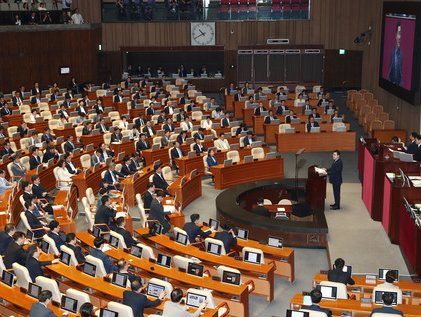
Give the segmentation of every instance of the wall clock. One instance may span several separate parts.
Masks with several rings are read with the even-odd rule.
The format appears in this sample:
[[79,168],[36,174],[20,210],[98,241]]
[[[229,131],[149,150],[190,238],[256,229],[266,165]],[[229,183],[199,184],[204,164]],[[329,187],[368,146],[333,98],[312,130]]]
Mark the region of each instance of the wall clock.
[[192,22],[191,25],[191,45],[194,46],[202,46],[215,45],[215,40],[216,36],[215,29],[215,22]]

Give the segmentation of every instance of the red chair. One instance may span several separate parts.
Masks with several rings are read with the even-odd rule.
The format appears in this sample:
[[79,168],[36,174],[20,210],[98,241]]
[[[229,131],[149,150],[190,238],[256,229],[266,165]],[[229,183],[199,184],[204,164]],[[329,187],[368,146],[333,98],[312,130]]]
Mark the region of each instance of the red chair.
[[221,0],[220,4],[223,5],[231,5],[231,1],[229,0]]

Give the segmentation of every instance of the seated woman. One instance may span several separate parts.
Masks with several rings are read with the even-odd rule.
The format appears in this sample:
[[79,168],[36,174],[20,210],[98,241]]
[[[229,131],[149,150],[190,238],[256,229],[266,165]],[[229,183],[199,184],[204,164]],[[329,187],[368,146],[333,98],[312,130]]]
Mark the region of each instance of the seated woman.
[[69,190],[71,186],[72,182],[72,177],[75,176],[71,174],[66,167],[66,160],[62,160],[58,162],[57,176],[58,186],[61,189],[65,189]]

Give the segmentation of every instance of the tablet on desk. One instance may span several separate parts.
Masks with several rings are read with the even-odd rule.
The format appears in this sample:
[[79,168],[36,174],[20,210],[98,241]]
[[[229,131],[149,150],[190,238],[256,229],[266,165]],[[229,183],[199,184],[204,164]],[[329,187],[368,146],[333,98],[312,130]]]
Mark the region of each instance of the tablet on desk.
[[261,264],[261,254],[256,252],[246,251],[244,253],[244,261],[249,263],[256,264]]
[[1,282],[2,282],[7,285],[11,287],[13,287],[15,279],[15,275],[11,273],[6,271],[7,270],[3,270],[2,273],[1,278]]
[[121,273],[114,272],[112,276],[112,284],[125,288],[126,288],[127,284],[128,276],[124,274],[119,274]]
[[206,297],[205,295],[197,294],[192,292],[188,292],[186,298],[186,304],[187,306],[196,307],[196,308],[200,306],[205,300],[206,302]]
[[93,277],[97,276],[96,275],[96,265],[93,264],[88,262],[85,262],[83,268],[83,273],[87,274]]
[[219,221],[216,220],[212,218],[210,218],[209,221],[209,227],[213,227],[215,231],[216,229],[216,232],[219,228]]
[[282,248],[283,246],[283,239],[281,238],[273,237],[269,236],[271,237],[268,237],[268,246],[279,248]]
[[286,317],[310,317],[310,316],[309,312],[306,312],[294,310],[288,309],[286,315]]
[[386,278],[386,274],[390,271],[391,271],[395,279],[395,281],[398,281],[399,279],[399,270],[385,269],[381,268],[380,267],[378,276],[380,280],[385,280]]
[[147,291],[147,295],[155,298],[159,298],[159,294],[163,291],[165,291],[165,287],[164,286],[149,282],[148,284]]
[[176,238],[175,240],[176,242],[181,244],[183,245],[187,245],[188,241],[188,236],[180,232],[177,232],[176,234]]
[[164,267],[169,268],[171,267],[171,259],[173,259],[169,256],[161,254],[158,254],[157,259],[157,264]]
[[28,295],[34,298],[38,299],[41,291],[42,290],[41,287],[34,283],[29,282],[28,287],[27,295]]
[[49,253],[50,245],[47,241],[43,240],[41,240],[40,243],[40,247],[43,252],[47,254]]
[[73,313],[77,313],[77,305],[78,301],[77,300],[67,296],[63,295],[61,298],[61,308],[67,311],[69,311]]
[[99,317],[119,317],[119,316],[118,312],[113,311],[108,309],[102,308],[100,311]]
[[119,247],[119,239],[117,237],[110,235],[110,239],[109,242],[112,247],[117,248]]
[[191,262],[190,262],[188,263],[187,272],[188,274],[200,277],[203,277],[204,267],[203,265],[197,263]]
[[237,238],[238,238],[242,240],[248,240],[248,236],[249,234],[248,230],[243,229],[239,228],[238,227]]
[[221,245],[212,243],[213,242],[209,242],[207,245],[207,252],[213,254],[217,255],[221,255],[221,251],[222,251]]
[[322,292],[322,298],[329,299],[336,299],[337,297],[337,287],[336,287],[321,285],[320,284],[315,287]]
[[222,277],[222,282],[230,284],[239,285],[240,285],[241,279],[241,274],[236,272],[226,271],[224,269]]
[[137,245],[133,245],[131,248],[131,250],[130,254],[136,257],[141,258],[142,256],[143,248]]
[[69,266],[70,264],[71,259],[71,255],[69,253],[62,251],[61,252],[60,257],[60,261],[65,264]]

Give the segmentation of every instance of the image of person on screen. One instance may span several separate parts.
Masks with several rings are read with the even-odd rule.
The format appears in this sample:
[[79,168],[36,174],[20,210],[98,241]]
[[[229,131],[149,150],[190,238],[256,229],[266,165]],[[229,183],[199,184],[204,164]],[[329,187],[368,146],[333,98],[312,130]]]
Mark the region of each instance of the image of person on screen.
[[388,80],[394,84],[402,86],[402,62],[401,39],[401,31],[402,31],[400,22],[398,22],[396,26],[396,33],[395,38],[396,42],[395,46],[392,51],[390,66],[390,68],[388,76]]

